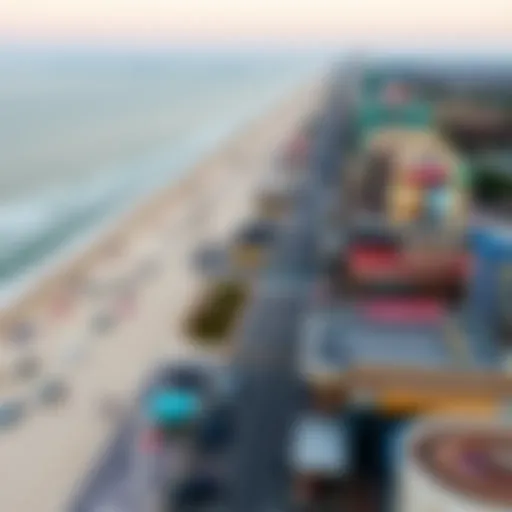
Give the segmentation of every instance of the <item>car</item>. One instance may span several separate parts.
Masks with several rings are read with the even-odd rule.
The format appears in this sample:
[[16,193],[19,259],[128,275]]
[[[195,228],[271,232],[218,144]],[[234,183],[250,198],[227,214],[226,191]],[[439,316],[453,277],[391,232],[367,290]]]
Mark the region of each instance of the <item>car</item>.
[[197,421],[201,415],[202,411],[202,402],[198,394],[192,391],[181,389],[160,387],[153,390],[146,398],[144,407],[146,418],[150,424],[171,434],[178,431],[188,432]]
[[194,267],[202,271],[210,273],[220,273],[225,272],[228,262],[228,256],[226,251],[222,247],[209,246],[205,246],[199,248],[194,255],[193,262]]
[[13,343],[17,345],[24,345],[32,341],[34,337],[35,333],[35,328],[31,321],[24,320],[15,324],[12,328],[10,334],[10,338]]
[[245,227],[238,233],[237,238],[238,243],[246,245],[268,246],[270,244],[275,240],[276,234],[276,227],[274,223],[262,221],[260,222],[254,222]]
[[210,384],[210,377],[205,367],[201,365],[188,363],[168,367],[163,370],[159,381],[162,386],[169,388],[177,388],[183,390],[194,392],[203,393],[207,390]]
[[178,510],[182,512],[201,512],[222,510],[226,506],[227,498],[227,493],[225,487],[219,479],[208,473],[198,473],[190,476],[176,486],[171,493],[170,500],[171,501],[169,510]]
[[232,367],[224,367],[217,368],[217,371],[213,381],[213,391],[215,395],[215,398],[218,403],[223,403],[234,404],[240,395],[241,391],[241,382],[239,376],[235,372]]
[[227,448],[233,440],[235,433],[235,420],[236,422],[235,412],[232,407],[224,405],[214,407],[208,411],[199,423],[197,428],[196,441],[199,452],[206,455],[215,455]]
[[287,448],[287,459],[291,475],[292,487],[292,497],[299,507],[303,505],[314,505],[319,498],[328,497],[324,494],[331,494],[333,487],[339,489],[342,485],[342,481],[349,477],[351,458],[348,428],[346,422],[334,415],[333,416],[310,411],[302,411],[292,426],[290,442]]

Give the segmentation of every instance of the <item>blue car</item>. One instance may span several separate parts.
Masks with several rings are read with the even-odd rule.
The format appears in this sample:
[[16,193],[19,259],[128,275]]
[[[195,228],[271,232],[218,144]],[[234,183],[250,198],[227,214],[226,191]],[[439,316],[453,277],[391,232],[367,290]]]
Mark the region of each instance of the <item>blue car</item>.
[[180,484],[176,490],[170,496],[169,510],[179,510],[185,512],[207,512],[224,510],[227,505],[227,493],[224,485],[214,476],[207,473],[193,475]]

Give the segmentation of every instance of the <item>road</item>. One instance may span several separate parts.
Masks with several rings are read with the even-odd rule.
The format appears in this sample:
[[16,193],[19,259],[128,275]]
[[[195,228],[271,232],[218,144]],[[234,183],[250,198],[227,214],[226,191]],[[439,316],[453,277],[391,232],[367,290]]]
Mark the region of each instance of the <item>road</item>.
[[322,213],[331,187],[337,184],[342,139],[339,90],[337,80],[325,106],[325,114],[315,140],[308,176],[297,196],[295,207],[278,240],[274,255],[268,270],[262,275],[252,304],[246,316],[241,333],[240,346],[237,362],[241,372],[243,396],[240,402],[239,419],[239,437],[235,453],[232,512],[275,512],[289,509],[289,475],[286,466],[286,453],[289,428],[301,403],[301,395],[295,362],[295,352],[302,319],[310,303],[311,291],[318,270],[316,250]]

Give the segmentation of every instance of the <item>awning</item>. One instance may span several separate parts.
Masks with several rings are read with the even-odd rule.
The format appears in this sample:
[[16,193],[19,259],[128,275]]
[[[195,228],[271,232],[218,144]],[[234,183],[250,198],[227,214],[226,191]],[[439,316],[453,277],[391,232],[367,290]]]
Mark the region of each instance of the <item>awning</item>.
[[159,391],[152,395],[149,400],[147,411],[150,421],[159,424],[182,424],[194,420],[200,412],[200,401],[196,394],[187,392],[173,390],[169,391]]

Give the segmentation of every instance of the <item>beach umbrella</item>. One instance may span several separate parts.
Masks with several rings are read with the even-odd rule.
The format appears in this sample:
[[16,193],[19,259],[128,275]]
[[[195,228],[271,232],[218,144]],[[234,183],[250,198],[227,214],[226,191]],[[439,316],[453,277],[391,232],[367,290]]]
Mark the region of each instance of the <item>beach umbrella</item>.
[[149,399],[147,409],[147,413],[151,421],[157,424],[172,425],[181,425],[192,421],[199,415],[201,406],[199,397],[194,393],[178,390],[157,390]]
[[122,317],[130,317],[134,315],[136,311],[136,297],[134,293],[128,293],[123,295],[118,299],[117,308],[118,314]]
[[58,319],[62,319],[69,315],[71,311],[73,305],[74,305],[72,297],[68,294],[58,295],[52,302],[51,305],[51,314]]
[[12,327],[9,337],[12,342],[17,345],[23,345],[27,344],[33,340],[35,333],[35,326],[31,321],[27,320],[23,320],[18,322]]
[[41,360],[38,354],[31,352],[19,354],[13,362],[12,367],[13,377],[18,380],[23,381],[30,380],[40,372],[42,364]]
[[208,387],[209,381],[205,368],[199,365],[191,364],[184,364],[168,368],[161,374],[161,384],[167,388],[179,389],[181,391],[191,393],[201,393]]
[[39,403],[43,405],[56,405],[61,404],[68,398],[69,392],[69,387],[65,380],[59,376],[54,376],[43,379],[36,388],[36,397]]

